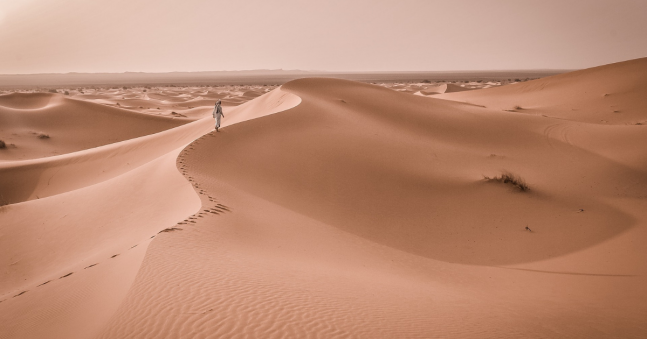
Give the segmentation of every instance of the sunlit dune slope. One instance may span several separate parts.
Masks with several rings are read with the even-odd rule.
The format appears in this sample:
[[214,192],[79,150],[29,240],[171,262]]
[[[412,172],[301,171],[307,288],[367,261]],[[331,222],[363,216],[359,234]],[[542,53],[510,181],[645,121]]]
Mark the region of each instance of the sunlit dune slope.
[[420,91],[421,94],[426,95],[432,95],[444,93],[449,93],[467,91],[471,90],[471,89],[463,87],[453,84],[440,84],[442,85],[432,86]]
[[526,114],[548,115],[552,117],[585,122],[605,124],[647,124],[647,65],[647,57],[562,74],[516,84],[467,92],[443,94],[435,97],[466,102],[502,110],[508,110]]

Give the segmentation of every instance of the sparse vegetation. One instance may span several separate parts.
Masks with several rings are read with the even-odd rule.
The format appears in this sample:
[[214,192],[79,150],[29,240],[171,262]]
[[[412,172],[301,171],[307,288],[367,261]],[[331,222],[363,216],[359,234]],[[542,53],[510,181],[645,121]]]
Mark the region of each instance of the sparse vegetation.
[[64,95],[69,95],[69,93],[70,92],[66,91],[65,90]]
[[6,148],[6,143],[2,140],[0,140],[0,149],[2,149]]
[[48,139],[51,137],[48,134],[40,133],[36,136],[40,139]]
[[520,106],[517,105],[512,108],[515,110],[522,110],[524,109]]
[[484,176],[484,179],[489,182],[498,182],[511,185],[523,192],[528,191],[529,188],[525,181],[520,177],[516,175],[506,171],[501,174],[501,175],[491,178],[487,176]]
[[431,81],[426,79],[424,80],[422,80],[421,83],[431,83]]
[[55,89],[50,89],[49,92],[52,93],[57,93],[59,92]]

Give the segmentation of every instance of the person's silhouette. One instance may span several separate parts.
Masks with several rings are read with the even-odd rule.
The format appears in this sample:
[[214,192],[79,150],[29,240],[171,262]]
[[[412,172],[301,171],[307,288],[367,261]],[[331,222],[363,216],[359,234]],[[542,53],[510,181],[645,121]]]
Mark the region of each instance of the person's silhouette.
[[216,119],[215,126],[216,131],[219,131],[220,124],[221,122],[221,118],[224,118],[224,116],[221,105],[221,101],[217,100],[214,107],[213,116]]

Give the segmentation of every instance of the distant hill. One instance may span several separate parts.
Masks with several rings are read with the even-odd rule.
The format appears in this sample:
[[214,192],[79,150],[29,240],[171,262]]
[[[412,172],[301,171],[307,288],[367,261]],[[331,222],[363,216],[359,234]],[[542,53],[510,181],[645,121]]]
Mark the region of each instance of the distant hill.
[[490,71],[416,72],[333,72],[290,70],[249,70],[241,71],[174,72],[162,73],[127,72],[123,73],[82,73],[18,74],[0,75],[0,88],[28,88],[43,87],[47,88],[60,87],[105,86],[179,85],[206,85],[281,84],[291,80],[309,77],[326,77],[368,82],[424,81],[422,80],[439,81],[489,80],[538,78],[567,72],[564,70],[524,70]]

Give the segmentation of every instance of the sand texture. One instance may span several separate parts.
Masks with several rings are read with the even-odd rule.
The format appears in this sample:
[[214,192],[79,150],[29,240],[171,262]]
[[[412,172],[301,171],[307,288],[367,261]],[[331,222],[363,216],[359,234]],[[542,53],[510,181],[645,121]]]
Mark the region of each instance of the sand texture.
[[[647,130],[647,59],[639,59],[513,84],[369,84],[330,78],[296,79],[276,88],[170,89],[131,89],[91,90],[70,94],[9,94],[0,96],[0,138],[8,143],[0,158],[0,338],[644,338],[647,331]],[[223,128],[215,133],[210,115],[215,99],[225,102]]]

